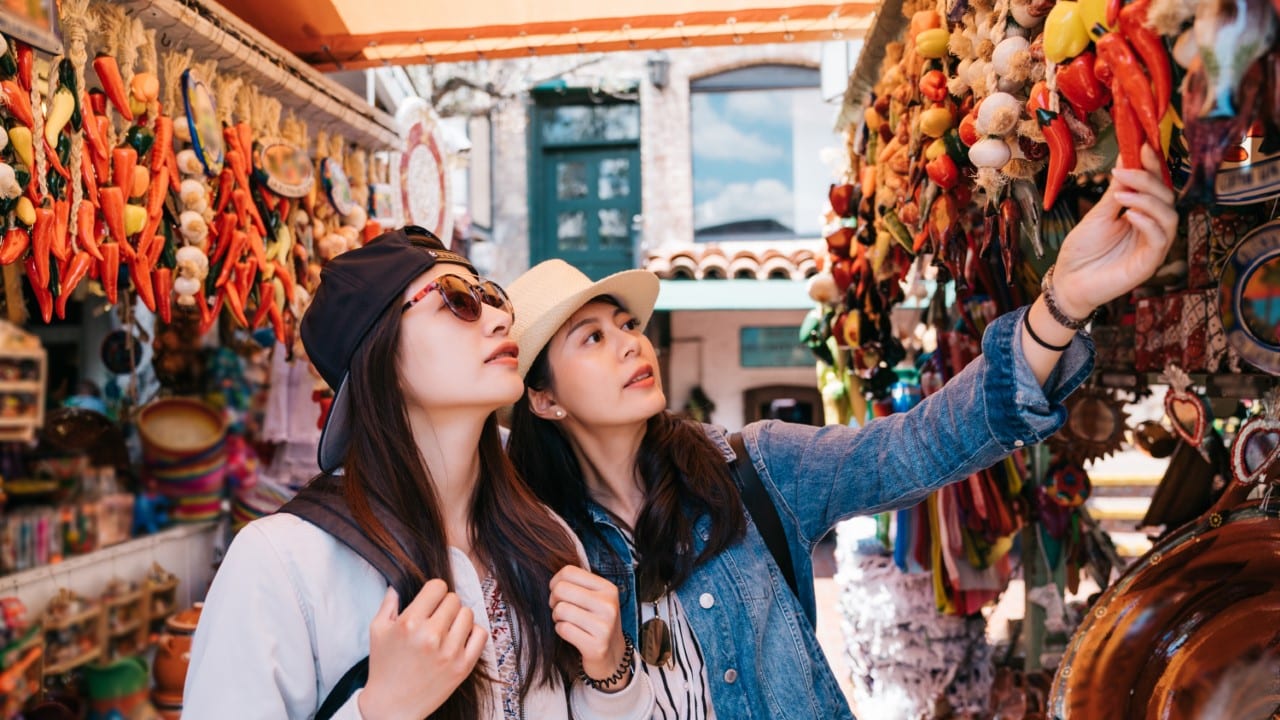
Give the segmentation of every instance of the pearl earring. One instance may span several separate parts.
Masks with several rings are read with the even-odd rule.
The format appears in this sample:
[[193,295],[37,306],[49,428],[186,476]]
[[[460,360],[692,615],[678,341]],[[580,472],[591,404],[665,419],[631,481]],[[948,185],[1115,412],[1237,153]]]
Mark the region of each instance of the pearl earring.
[[559,418],[564,418],[565,416],[565,411],[563,410],[557,410],[556,413],[556,417]]

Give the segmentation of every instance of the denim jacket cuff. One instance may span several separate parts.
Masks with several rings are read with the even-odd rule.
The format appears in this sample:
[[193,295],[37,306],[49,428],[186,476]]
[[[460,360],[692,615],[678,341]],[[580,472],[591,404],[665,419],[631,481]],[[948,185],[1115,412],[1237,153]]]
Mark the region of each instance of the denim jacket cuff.
[[985,381],[990,425],[994,438],[1009,452],[1025,445],[1040,442],[1058,430],[1068,417],[1063,401],[1090,376],[1094,365],[1094,345],[1092,339],[1082,334],[1076,335],[1043,386],[1038,383],[1023,351],[1020,329],[1023,316],[1030,308],[1024,307],[999,317],[987,330],[982,341],[986,374]]

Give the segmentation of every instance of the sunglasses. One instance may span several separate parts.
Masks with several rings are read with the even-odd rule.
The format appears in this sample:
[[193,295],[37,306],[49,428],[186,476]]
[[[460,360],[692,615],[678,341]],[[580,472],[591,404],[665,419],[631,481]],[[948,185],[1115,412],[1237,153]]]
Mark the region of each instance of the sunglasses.
[[439,291],[445,306],[459,319],[468,322],[474,322],[480,319],[483,305],[488,305],[508,313],[514,318],[514,309],[504,290],[494,282],[486,280],[475,282],[458,275],[446,274],[433,281],[412,296],[402,307],[402,313],[407,311],[434,291]]

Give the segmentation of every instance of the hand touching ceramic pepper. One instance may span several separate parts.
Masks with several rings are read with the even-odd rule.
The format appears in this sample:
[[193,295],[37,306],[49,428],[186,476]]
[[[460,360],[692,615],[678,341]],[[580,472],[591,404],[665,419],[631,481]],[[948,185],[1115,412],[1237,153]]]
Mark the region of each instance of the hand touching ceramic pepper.
[[1112,174],[1111,185],[1099,201],[1081,220],[1066,238],[1058,255],[1054,279],[1055,296],[1061,309],[1071,317],[1085,318],[1096,308],[1128,292],[1150,277],[1163,262],[1177,230],[1178,215],[1173,205],[1175,195],[1161,180],[1161,161],[1149,145],[1143,145],[1141,151],[1142,168],[1117,167]]
[[488,637],[485,629],[474,623],[473,611],[463,606],[457,595],[449,591],[444,580],[434,579],[427,583],[403,612],[397,612],[398,596],[390,587],[370,627],[369,679],[358,700],[361,714],[367,718],[401,718],[416,720],[429,716],[444,703],[469,675],[480,657]]

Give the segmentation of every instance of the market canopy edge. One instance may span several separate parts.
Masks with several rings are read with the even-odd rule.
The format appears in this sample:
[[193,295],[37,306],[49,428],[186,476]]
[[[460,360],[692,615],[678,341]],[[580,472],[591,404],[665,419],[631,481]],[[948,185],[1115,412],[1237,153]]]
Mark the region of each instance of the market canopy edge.
[[397,0],[277,0],[269,4],[247,0],[225,0],[225,6],[276,42],[319,70],[355,69],[391,64],[399,65],[563,54],[723,45],[852,40],[864,35],[880,3],[789,3],[783,0],[630,0],[604,3],[584,0],[497,0],[479,3]]

